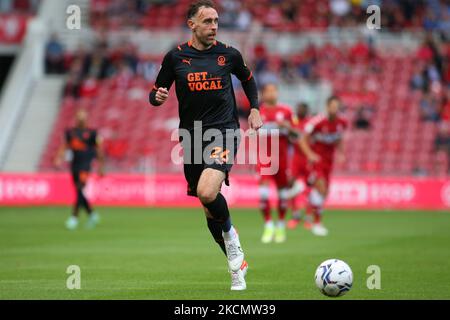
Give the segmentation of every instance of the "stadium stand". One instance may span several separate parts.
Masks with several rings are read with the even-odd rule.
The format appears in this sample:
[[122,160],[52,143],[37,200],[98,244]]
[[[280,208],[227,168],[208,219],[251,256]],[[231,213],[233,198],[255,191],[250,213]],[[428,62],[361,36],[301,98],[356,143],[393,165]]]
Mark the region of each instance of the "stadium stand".
[[[268,65],[277,65],[272,69],[284,81],[292,81],[282,65],[289,65],[295,70],[294,77],[308,81],[325,80],[331,82],[334,92],[343,98],[346,115],[351,123],[355,121],[361,108],[371,109],[370,129],[364,130],[353,127],[347,135],[347,161],[336,168],[339,173],[353,174],[402,175],[446,175],[449,167],[448,153],[441,150],[436,152],[438,122],[423,121],[420,107],[423,97],[436,89],[429,89],[437,84],[425,76],[422,82],[431,84],[417,89],[410,87],[418,63],[426,69],[435,65],[436,56],[427,54],[422,46],[415,56],[398,48],[397,52],[384,53],[368,46],[363,40],[351,46],[336,46],[329,44],[319,48],[311,45],[303,51],[287,56],[261,54],[261,60],[267,59],[269,63],[259,61],[262,66],[258,71],[258,61],[252,61],[255,69],[261,75]],[[145,113],[145,101],[156,72],[161,56],[138,56],[130,45],[121,50],[113,49],[108,56],[103,52],[94,53],[104,58],[95,58],[105,71],[92,76],[86,66],[93,57],[87,54],[83,62],[77,61],[67,64],[71,72],[78,70],[82,76],[78,84],[68,83],[58,119],[41,161],[40,170],[52,170],[52,161],[63,130],[69,123],[76,109],[85,108],[91,112],[92,125],[100,128],[106,142],[106,150],[112,170],[123,171],[144,171],[147,158],[162,172],[180,171],[170,160],[170,151],[173,145],[165,143],[176,126],[177,110],[176,99],[173,91],[168,105]],[[439,81],[440,91],[429,94],[437,95],[442,99],[448,94],[445,88],[449,82]],[[250,170],[249,166],[236,169],[242,173]],[[429,41],[425,46],[430,49],[434,43]]]
[[[367,6],[365,1],[357,0],[353,1],[341,0],[307,0],[303,1],[291,0],[284,1],[270,0],[247,0],[243,1],[231,0],[218,1],[221,11],[221,27],[232,29],[246,30],[255,22],[278,31],[291,32],[296,32],[311,28],[325,30],[330,27],[337,28],[354,26],[366,16],[365,7]],[[124,28],[178,28],[184,25],[185,8],[189,4],[190,0],[152,1],[137,0],[133,1],[117,0],[93,0],[92,5],[91,19],[95,28],[113,30]],[[426,7],[422,1],[388,1],[384,4],[383,25],[393,31],[408,28],[416,28],[424,26],[429,29],[440,29],[445,30],[446,24],[441,22],[441,6],[446,5],[436,1],[431,1],[430,7]],[[376,4],[377,0],[371,3]]]
[[[312,84],[320,82],[329,84],[333,92],[342,97],[351,127],[345,138],[347,161],[336,168],[338,173],[356,175],[410,175],[443,176],[449,173],[450,143],[450,70],[449,21],[445,13],[449,11],[448,1],[433,0],[413,1],[383,1],[382,26],[385,33],[395,35],[398,31],[411,32],[415,41],[424,41],[417,48],[376,41],[357,28],[366,18],[366,1],[356,0],[285,0],[220,0],[221,28],[228,32],[259,35],[256,40],[249,39],[245,51],[259,84],[276,79],[283,86],[296,86],[301,83]],[[170,31],[178,35],[185,31],[185,10],[189,0],[80,0],[72,2],[82,4],[83,10],[90,10],[88,20],[83,16],[83,23],[90,23],[89,27],[78,33],[62,29],[49,37],[45,49],[45,67],[47,74],[66,75],[59,111],[39,161],[38,170],[43,171],[55,171],[52,162],[64,128],[68,127],[76,109],[85,107],[90,113],[92,126],[98,127],[104,140],[109,170],[115,172],[142,172],[149,169],[149,163],[162,172],[178,172],[182,169],[170,161],[170,151],[175,143],[163,143],[177,126],[177,103],[173,90],[169,101],[163,108],[155,108],[148,112],[147,95],[155,79],[164,51],[153,50],[146,52],[136,46],[136,41],[123,41],[123,31]],[[270,38],[264,38],[271,32],[278,38],[305,33],[304,42],[318,34],[336,34],[348,29],[353,30],[352,37],[361,37],[358,41],[350,43],[338,40],[297,46],[294,40],[286,47],[277,47]],[[20,15],[31,16],[37,12],[42,0],[1,0],[0,15]],[[236,89],[241,116],[245,117],[248,106],[238,85]],[[87,42],[77,48],[76,40],[89,34],[98,40],[93,47]],[[251,166],[236,167],[236,172],[250,172]],[[72,1],[58,1],[58,6],[63,7]],[[433,31],[428,36],[424,36],[426,31]],[[299,101],[298,96],[290,101]]]

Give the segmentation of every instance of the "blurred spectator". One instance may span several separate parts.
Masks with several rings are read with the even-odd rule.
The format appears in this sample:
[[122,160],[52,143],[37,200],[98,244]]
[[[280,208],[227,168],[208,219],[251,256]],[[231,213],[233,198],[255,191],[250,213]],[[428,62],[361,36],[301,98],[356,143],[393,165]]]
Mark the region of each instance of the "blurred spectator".
[[254,57],[254,69],[255,73],[259,73],[266,69],[268,62],[268,56],[267,51],[264,45],[265,44],[260,43],[255,46],[253,51]]
[[235,28],[236,26],[236,20],[238,16],[239,6],[239,5],[238,1],[234,0],[222,0],[220,3],[221,10],[220,11],[220,27],[227,28]]
[[416,54],[417,58],[426,62],[429,62],[433,57],[433,52],[430,46],[430,39],[428,35],[428,38],[424,40],[424,41],[419,48]]
[[280,75],[284,82],[289,83],[293,83],[299,80],[300,78],[297,72],[296,71],[296,62],[299,61],[297,57],[293,56],[285,59],[282,59],[281,69],[281,73]]
[[333,15],[340,17],[347,15],[351,10],[351,5],[349,1],[345,0],[330,0],[330,8]]
[[374,54],[372,53],[371,49],[367,43],[361,38],[350,48],[350,61],[354,63],[368,63],[371,58]]
[[90,98],[96,97],[98,93],[99,85],[98,81],[95,77],[91,76],[89,76],[89,77],[82,81],[80,89],[80,95],[81,97]]
[[11,0],[3,0],[1,1],[0,2],[0,13],[6,13],[11,12],[13,7],[12,4],[13,1]]
[[450,121],[441,121],[438,126],[438,130],[435,141],[435,147],[436,151],[445,151],[450,157]]
[[158,63],[154,61],[152,61],[150,56],[146,55],[139,62],[137,68],[137,74],[141,76],[146,80],[149,82],[151,82],[155,81],[160,68],[160,63]]
[[238,13],[236,20],[236,26],[239,31],[245,31],[249,29],[252,23],[252,15],[245,3],[241,3],[241,7]]
[[102,79],[106,78],[109,74],[111,65],[109,57],[107,55],[107,45],[104,43],[99,43],[94,50],[93,54],[88,54],[84,62],[84,75],[92,77],[98,79]]
[[131,43],[127,43],[123,45],[123,53],[122,58],[125,64],[131,69],[133,73],[137,73],[137,67],[139,60],[137,55],[135,46]]
[[354,122],[354,126],[356,129],[367,130],[371,128],[371,122],[373,117],[374,109],[373,107],[363,105],[362,104],[357,111],[356,116]]
[[412,174],[415,176],[420,177],[424,177],[428,176],[428,171],[424,168],[419,165],[418,165],[414,167],[413,170]]
[[283,16],[285,20],[286,21],[291,23],[296,21],[297,17],[298,10],[299,4],[297,0],[286,0],[288,1],[283,1],[281,4],[281,11]]
[[77,100],[80,96],[81,81],[78,74],[74,73],[70,73],[67,79],[64,89],[64,96],[68,96],[73,98]]
[[428,92],[423,94],[423,96],[420,102],[421,116],[422,120],[427,121],[431,121],[435,122],[439,121],[439,102],[434,95]]
[[113,78],[114,79],[113,83],[115,88],[120,90],[120,89],[124,90],[129,88],[131,84],[132,80],[134,76],[132,69],[123,61],[118,64],[117,70]]
[[259,88],[263,88],[265,84],[272,83],[278,84],[280,81],[277,70],[275,70],[275,66],[269,66],[269,68],[258,74],[256,76],[257,83]]
[[46,73],[51,74],[60,74],[64,72],[64,49],[56,34],[53,34],[50,38],[46,46],[45,53],[45,67]]
[[276,28],[282,25],[284,21],[283,16],[280,5],[276,3],[271,3],[263,22],[265,27]]
[[13,13],[11,12],[28,13],[34,14],[36,13],[40,3],[40,0],[0,0],[0,13]]
[[423,25],[427,30],[433,30],[448,31],[450,27],[450,21],[449,17],[450,7],[450,2],[446,0],[428,0],[427,3],[428,5],[426,9],[426,15],[424,20]]
[[[83,80],[83,56],[81,55],[75,58],[72,62],[70,68],[69,73],[64,90],[64,96],[70,96],[76,99],[80,97],[81,84]],[[79,52],[83,52],[80,49]]]
[[412,77],[410,81],[410,88],[414,90],[420,90],[425,91],[427,87],[427,75],[426,75],[424,66],[420,63],[414,64],[414,68]]

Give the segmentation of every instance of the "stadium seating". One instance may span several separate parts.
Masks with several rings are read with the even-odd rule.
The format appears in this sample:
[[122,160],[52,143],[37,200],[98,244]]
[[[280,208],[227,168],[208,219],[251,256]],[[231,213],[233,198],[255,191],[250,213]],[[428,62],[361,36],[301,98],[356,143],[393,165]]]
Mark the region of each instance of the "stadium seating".
[[[330,0],[322,0],[291,1],[295,6],[284,9],[278,1],[264,0],[244,0],[236,1],[248,8],[253,20],[257,21],[265,27],[276,31],[297,32],[307,29],[325,30],[333,23],[341,26],[354,24],[353,19],[365,19],[366,13],[364,9],[355,2],[351,11],[347,13],[345,17],[339,17],[330,13]],[[115,30],[132,27],[143,28],[163,29],[178,28],[185,25],[185,19],[186,9],[191,1],[187,0],[159,1],[145,9],[134,7],[131,1],[92,0],[91,9],[91,22],[94,28],[106,28],[110,30]],[[417,5],[414,12],[416,19],[404,22],[401,27],[405,28],[420,27],[422,23],[421,18],[424,14]],[[292,20],[286,18],[283,13],[283,9],[296,18]],[[220,12],[223,13],[227,10],[221,6],[223,1],[217,0]],[[385,10],[392,10],[399,14],[394,7],[390,7]],[[130,18],[126,15],[139,17],[136,19]]]
[[[402,175],[419,174],[446,175],[449,159],[445,153],[435,153],[433,147],[436,131],[436,124],[420,120],[419,110],[420,92],[410,91],[409,84],[414,62],[413,58],[408,56],[382,57],[377,59],[378,71],[370,72],[361,72],[362,68],[367,68],[369,64],[353,64],[351,68],[338,69],[335,60],[323,59],[319,61],[319,76],[330,81],[336,93],[342,97],[346,108],[346,115],[352,125],[357,108],[362,104],[372,104],[375,110],[371,130],[357,130],[351,127],[345,137],[347,161],[336,165],[336,172],[348,174]],[[97,97],[81,97],[78,101],[68,97],[63,99],[61,109],[41,161],[40,169],[44,171],[54,170],[52,161],[62,137],[63,129],[71,125],[76,108],[86,108],[90,113],[91,126],[100,128],[100,133],[108,144],[114,146],[114,139],[117,144],[108,158],[111,170],[127,172],[142,172],[157,167],[159,172],[181,171],[180,166],[174,165],[170,159],[171,151],[176,142],[169,143],[172,130],[178,126],[177,103],[173,87],[168,103],[159,108],[152,108],[147,101],[148,92],[152,84],[136,77],[125,87],[117,88],[115,78],[101,81]],[[235,172],[251,172],[251,166],[236,166]],[[344,58],[351,62],[348,54]],[[242,121],[244,129],[246,124]]]

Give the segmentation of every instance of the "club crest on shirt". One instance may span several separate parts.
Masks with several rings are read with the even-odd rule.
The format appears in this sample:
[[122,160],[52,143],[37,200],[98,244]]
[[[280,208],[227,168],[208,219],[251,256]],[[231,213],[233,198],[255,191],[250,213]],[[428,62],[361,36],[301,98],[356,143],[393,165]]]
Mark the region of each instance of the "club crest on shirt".
[[218,65],[221,66],[225,66],[226,60],[227,59],[223,56],[219,56],[217,60]]

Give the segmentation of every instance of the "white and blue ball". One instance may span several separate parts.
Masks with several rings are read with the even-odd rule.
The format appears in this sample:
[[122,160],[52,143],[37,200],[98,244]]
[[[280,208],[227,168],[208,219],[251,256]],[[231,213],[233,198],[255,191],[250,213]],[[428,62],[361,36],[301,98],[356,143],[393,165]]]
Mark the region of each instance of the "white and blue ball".
[[316,271],[315,276],[315,282],[320,291],[325,295],[331,297],[337,297],[342,296],[348,292],[351,289],[353,281],[353,274],[351,269],[348,264],[343,261],[336,259],[329,259],[320,264]]

